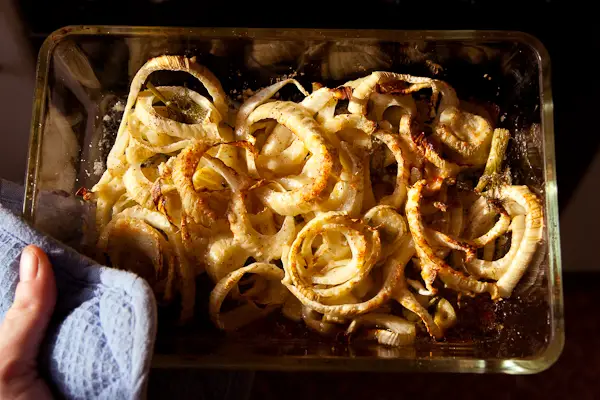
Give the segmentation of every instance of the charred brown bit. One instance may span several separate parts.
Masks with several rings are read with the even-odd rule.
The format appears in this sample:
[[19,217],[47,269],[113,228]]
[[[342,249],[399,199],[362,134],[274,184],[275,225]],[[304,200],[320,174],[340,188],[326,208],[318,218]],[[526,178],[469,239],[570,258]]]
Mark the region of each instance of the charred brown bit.
[[338,100],[349,100],[352,96],[352,88],[348,86],[341,86],[334,89],[332,89],[334,94],[334,97]]
[[84,187],[80,187],[75,194],[77,196],[82,197],[83,200],[88,201],[93,200],[94,196],[94,193],[90,191],[86,188]]
[[410,86],[408,83],[401,81],[391,81],[393,82],[388,82],[380,84],[377,84],[376,89],[377,93],[388,94],[405,94],[410,92],[406,90],[408,90]]

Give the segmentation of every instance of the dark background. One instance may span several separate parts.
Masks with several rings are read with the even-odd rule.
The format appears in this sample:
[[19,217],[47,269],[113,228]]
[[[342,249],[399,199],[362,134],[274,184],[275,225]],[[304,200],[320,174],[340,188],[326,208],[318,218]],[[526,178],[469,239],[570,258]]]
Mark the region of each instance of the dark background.
[[304,1],[255,1],[235,2],[223,0],[202,1],[170,0],[143,0],[125,1],[103,0],[22,0],[17,3],[35,53],[48,34],[65,25],[98,24],[153,26],[240,27],[274,27],[372,29],[464,29],[513,30],[527,32],[540,39],[550,54],[552,65],[552,80],[555,110],[556,145],[560,208],[566,204],[599,147],[600,139],[594,119],[596,106],[595,101],[600,88],[597,72],[596,58],[600,52],[600,42],[597,27],[599,23],[590,3],[579,1],[534,0],[524,1],[437,0],[425,1],[380,0],[356,3],[345,1],[310,0]]
[[[597,66],[600,45],[597,15],[584,1],[555,1],[551,0],[507,1],[450,0],[440,1],[374,1],[355,3],[344,1],[326,1],[232,2],[223,0],[203,1],[166,0],[160,1],[65,0],[45,1],[23,0],[16,3],[26,29],[32,52],[36,52],[48,34],[65,25],[94,24],[217,27],[267,27],[405,29],[490,29],[523,31],[540,38],[551,56],[560,208],[566,205],[598,150],[600,138],[596,121],[598,112],[596,102],[599,89]],[[520,377],[494,375],[326,373],[292,373],[264,372],[230,375],[212,371],[192,370],[152,370],[148,392],[150,398],[239,398],[276,399],[285,397],[298,398],[330,398],[334,397],[375,399],[412,397],[475,398],[600,398],[600,344],[599,340],[600,316],[595,306],[597,289],[595,282],[596,274],[566,275],[565,290],[567,341],[563,355],[557,364],[539,375]]]

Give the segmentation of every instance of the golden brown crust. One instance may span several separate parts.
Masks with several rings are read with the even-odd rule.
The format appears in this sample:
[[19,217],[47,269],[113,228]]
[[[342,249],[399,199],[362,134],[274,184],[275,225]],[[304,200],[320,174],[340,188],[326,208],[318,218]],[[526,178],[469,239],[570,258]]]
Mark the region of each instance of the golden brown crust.
[[[388,347],[412,344],[419,327],[437,340],[460,318],[452,304],[438,294],[439,285],[469,296],[487,293],[494,299],[509,296],[528,266],[542,238],[543,218],[541,202],[525,187],[507,185],[499,179],[509,131],[496,128],[492,142],[490,117],[472,112],[473,108],[463,108],[451,86],[436,79],[378,71],[332,89],[314,83],[310,95],[295,79],[285,79],[259,91],[244,103],[237,114],[235,129],[227,125],[228,101],[217,78],[194,60],[179,56],[165,56],[150,60],[134,77],[123,120],[104,175],[92,193],[80,188],[77,194],[98,204],[98,227],[105,227],[98,246],[114,251],[115,266],[122,267],[123,256],[111,240],[128,236],[150,261],[162,283],[154,291],[171,300],[178,289],[182,298],[181,321],[189,320],[194,314],[195,276],[205,271],[215,284],[208,307],[214,324],[222,330],[234,330],[281,307],[284,315],[322,334],[353,333],[362,325],[368,325],[362,336]],[[140,92],[151,71],[186,71],[200,80],[212,99],[180,87],[148,85],[149,90]],[[486,172],[471,199],[454,186],[464,171],[475,172],[487,161]],[[281,87],[292,84],[306,97],[299,103],[275,100]],[[494,257],[496,240],[511,232],[511,249],[501,258]],[[193,118],[179,109],[183,92],[188,94]],[[394,314],[393,300],[401,305],[403,318]],[[220,310],[226,297],[231,301],[231,311]],[[347,111],[340,100],[348,100]],[[483,259],[476,258],[482,247]]]

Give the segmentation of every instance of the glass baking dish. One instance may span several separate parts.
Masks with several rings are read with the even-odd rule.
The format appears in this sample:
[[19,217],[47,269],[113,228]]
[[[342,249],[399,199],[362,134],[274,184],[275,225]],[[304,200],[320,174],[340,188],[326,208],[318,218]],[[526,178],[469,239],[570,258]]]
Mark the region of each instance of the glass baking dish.
[[[494,104],[499,111],[499,126],[509,128],[514,134],[509,160],[516,183],[530,185],[545,201],[546,245],[540,253],[540,266],[524,278],[515,298],[493,305],[473,302],[458,314],[475,315],[471,328],[437,343],[425,338],[412,347],[395,349],[357,344],[342,345],[275,322],[253,332],[225,337],[200,316],[191,326],[178,327],[161,316],[153,366],[166,368],[189,367],[403,371],[497,372],[520,374],[535,373],[550,367],[560,355],[564,340],[564,329],[554,145],[553,116],[549,56],[541,43],[532,36],[516,32],[470,31],[411,31],[208,28],[163,28],[104,26],[74,26],[61,29],[48,36],[39,53],[24,208],[25,217],[74,247],[84,248],[81,237],[90,210],[73,195],[78,187],[90,187],[99,179],[120,115],[131,77],[148,58],[164,54],[194,55],[218,77],[234,102],[244,90],[261,88],[283,75],[296,77],[306,86],[319,81],[331,86],[378,69],[437,77],[453,85],[461,98]],[[478,327],[478,314],[493,318],[493,329],[487,331]],[[198,292],[207,292],[210,288],[200,281]],[[55,207],[44,207],[51,197]],[[170,78],[158,77],[161,84]]]

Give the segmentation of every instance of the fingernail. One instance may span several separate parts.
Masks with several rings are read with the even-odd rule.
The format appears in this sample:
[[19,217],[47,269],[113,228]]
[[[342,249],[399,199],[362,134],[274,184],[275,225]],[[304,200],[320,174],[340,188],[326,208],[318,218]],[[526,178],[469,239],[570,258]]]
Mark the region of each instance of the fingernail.
[[34,252],[26,248],[22,253],[20,263],[20,281],[27,282],[35,279],[37,275],[39,262],[37,257]]

